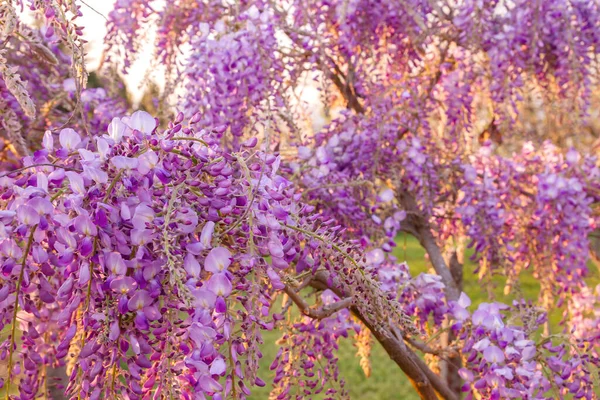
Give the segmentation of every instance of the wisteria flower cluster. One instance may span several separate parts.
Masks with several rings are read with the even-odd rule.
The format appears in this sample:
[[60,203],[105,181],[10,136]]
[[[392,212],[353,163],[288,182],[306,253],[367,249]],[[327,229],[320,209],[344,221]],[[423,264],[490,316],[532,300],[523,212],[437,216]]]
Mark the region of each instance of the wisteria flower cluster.
[[[274,25],[270,22],[273,17],[267,10],[262,13],[254,6],[245,13],[237,20],[235,29],[228,27],[222,19],[211,26],[205,22],[200,25],[200,31],[192,43],[194,49],[187,62],[187,67],[185,71],[186,91],[182,106],[186,113],[192,115],[200,110],[202,117],[198,124],[203,127],[219,127],[235,137],[243,136],[256,121],[263,120],[262,125],[268,124],[268,114],[277,99],[267,99],[271,94],[276,92],[283,73],[283,65],[274,58],[277,48]],[[265,117],[259,118],[261,112]],[[257,126],[251,132],[256,132]]]
[[532,333],[546,320],[546,313],[523,303],[515,303],[512,307],[499,303],[481,303],[473,313],[469,311],[471,300],[463,293],[458,301],[452,306],[452,312],[457,321],[451,328],[457,331],[466,360],[465,367],[458,371],[465,382],[463,391],[471,393],[466,398],[482,397],[491,399],[532,398],[553,398],[571,395],[577,398],[592,399],[595,395],[594,386],[600,361],[596,355],[588,352],[589,347],[594,343],[584,340],[570,342],[562,338],[547,338],[536,341]]

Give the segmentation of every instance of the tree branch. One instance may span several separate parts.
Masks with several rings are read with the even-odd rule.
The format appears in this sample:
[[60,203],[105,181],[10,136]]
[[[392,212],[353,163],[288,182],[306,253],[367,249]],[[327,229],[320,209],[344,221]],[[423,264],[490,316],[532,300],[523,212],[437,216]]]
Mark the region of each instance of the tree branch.
[[410,351],[410,354],[414,361],[421,369],[430,381],[432,385],[435,389],[444,399],[449,400],[460,400],[460,394],[453,392],[451,388],[447,386],[447,384],[425,364],[425,362],[421,359],[414,353]]
[[286,285],[284,291],[289,297],[298,307],[303,314],[311,318],[320,320],[326,318],[343,309],[349,308],[353,303],[353,299],[350,297],[346,298],[334,303],[326,305],[320,308],[313,308],[295,291],[293,289]]
[[[359,114],[363,114],[365,110],[363,106],[360,103],[354,92],[351,82],[346,82],[346,84],[343,83],[338,74],[330,71],[327,71],[328,76],[333,82],[343,96],[346,100],[348,107],[352,109]],[[335,69],[339,71],[339,67],[330,58],[330,60],[334,65]]]
[[402,335],[403,339],[409,344],[413,347],[424,353],[435,355],[441,358],[447,355],[452,356],[456,354],[456,352],[453,348],[451,351],[445,350],[436,349],[432,348],[425,343],[414,339],[405,335]]

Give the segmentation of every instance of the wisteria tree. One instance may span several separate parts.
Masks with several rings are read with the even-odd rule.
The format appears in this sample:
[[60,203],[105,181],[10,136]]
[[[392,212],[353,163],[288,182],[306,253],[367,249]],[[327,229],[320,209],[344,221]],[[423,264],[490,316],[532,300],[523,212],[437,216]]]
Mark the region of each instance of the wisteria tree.
[[[272,385],[272,399],[349,397],[336,363],[340,340],[356,340],[366,372],[370,343],[382,346],[422,399],[486,399],[599,398],[600,289],[588,286],[591,239],[599,221],[600,177],[593,130],[600,48],[600,2],[596,0],[169,0],[118,0],[108,16],[100,88],[88,84],[83,31],[77,19],[95,6],[79,0],[0,0],[0,132],[5,137],[0,176],[0,358],[8,367],[0,382],[7,399],[64,398],[93,399],[245,399],[255,386]],[[154,99],[157,115],[128,109],[112,70],[126,76],[137,56],[150,45],[155,55],[147,70],[165,84]],[[410,266],[391,256],[399,233],[411,234],[425,250],[432,273],[412,276]],[[281,331],[280,349],[272,363],[274,382],[263,382],[259,368],[263,331]],[[465,249],[472,249],[477,278],[490,299],[474,305],[463,287]],[[308,87],[317,88],[328,122],[324,127],[309,124],[310,111],[301,94]],[[519,287],[525,273],[539,280],[539,297],[527,300]],[[498,278],[511,300],[494,297]],[[39,25],[29,27],[20,16],[32,12]],[[549,312],[561,313],[558,327],[548,323]]]

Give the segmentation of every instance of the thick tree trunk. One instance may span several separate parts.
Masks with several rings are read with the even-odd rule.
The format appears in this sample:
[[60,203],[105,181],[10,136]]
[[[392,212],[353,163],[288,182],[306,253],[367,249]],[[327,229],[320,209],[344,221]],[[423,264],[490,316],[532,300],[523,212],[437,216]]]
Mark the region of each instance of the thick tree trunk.
[[590,255],[591,259],[600,271],[600,229],[596,229],[596,230],[592,232],[589,236],[590,244],[589,246],[590,250]]
[[[437,274],[441,277],[444,284],[447,300],[457,301],[462,291],[463,279],[464,247],[464,238],[457,238],[456,242],[447,251],[443,252],[431,230],[428,219],[420,212],[415,200],[409,193],[401,193],[398,199],[403,206],[407,213],[407,219],[403,223],[403,229],[417,238],[427,253],[430,261]],[[458,373],[461,366],[460,356],[456,355],[440,362],[440,372],[445,384],[457,398],[460,398],[462,382]],[[455,338],[451,332],[447,332],[440,337],[442,347],[448,346]]]
[[[455,284],[459,291],[463,291],[464,242],[463,238],[459,238],[456,242],[456,246],[452,246],[446,250],[446,259]],[[462,382],[458,372],[462,365],[460,355],[456,354],[447,358],[447,360],[442,360],[440,364],[441,375],[449,388],[458,396],[461,394]],[[441,338],[443,348],[449,346],[456,338],[454,333],[449,329]]]

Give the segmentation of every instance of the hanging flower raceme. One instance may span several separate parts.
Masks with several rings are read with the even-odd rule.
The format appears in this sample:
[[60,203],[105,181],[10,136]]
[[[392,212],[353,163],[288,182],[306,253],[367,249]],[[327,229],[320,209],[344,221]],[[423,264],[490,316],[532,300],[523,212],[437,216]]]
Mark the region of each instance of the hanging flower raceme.
[[[275,371],[274,388],[270,395],[280,398],[296,398],[300,399],[309,398],[319,394],[324,394],[326,399],[349,398],[347,392],[344,388],[345,383],[338,370],[337,360],[338,341],[343,338],[347,338],[353,331],[358,332],[360,328],[358,324],[352,320],[349,310],[342,310],[334,316],[320,320],[304,316],[301,321],[294,323],[283,336],[280,341],[282,346],[270,368]],[[341,299],[330,291],[326,291],[321,294],[321,300],[324,305],[332,304]]]
[[262,124],[269,124],[271,109],[276,104],[281,106],[281,99],[277,94],[283,72],[283,65],[276,57],[277,45],[274,25],[271,21],[274,17],[267,11],[261,12],[253,5],[235,23],[222,20],[213,23],[201,22],[198,34],[192,43],[193,50],[186,62],[185,75],[185,86],[186,92],[182,106],[186,114],[191,116],[200,111],[198,124],[204,127],[218,127],[223,131],[227,129],[235,137],[239,137],[248,132],[254,134],[263,128],[272,129],[276,127],[274,123],[261,128],[255,125],[257,120],[261,120]]
[[395,257],[388,255],[381,249],[375,249],[367,252],[367,263],[371,271],[375,273],[382,289],[395,296],[402,306],[407,315],[414,317],[415,323],[424,333],[426,325],[430,322],[430,316],[434,317],[431,326],[439,326],[445,318],[448,311],[444,291],[445,286],[438,275],[421,273],[415,277],[411,276],[408,264],[404,263],[398,263]]
[[471,314],[471,301],[463,292],[460,299],[451,305],[451,313],[454,324],[451,329],[456,332],[466,366],[458,372],[464,381],[463,392],[469,392],[468,399],[481,397],[493,399],[516,399],[526,397],[534,399],[548,399],[570,395],[578,398],[595,399],[594,382],[598,376],[598,368],[600,361],[597,355],[589,352],[593,345],[593,341],[578,339],[570,339],[560,335],[537,339],[535,333],[546,320],[546,313],[524,302],[515,302],[512,307],[499,303],[482,303]]
[[131,66],[142,46],[142,42],[140,39],[144,37],[145,29],[144,23],[149,19],[152,11],[151,6],[148,1],[130,0],[118,0],[115,4],[114,8],[108,16],[107,32],[105,42],[111,45],[107,60],[109,62],[122,62],[122,69],[125,73]]

